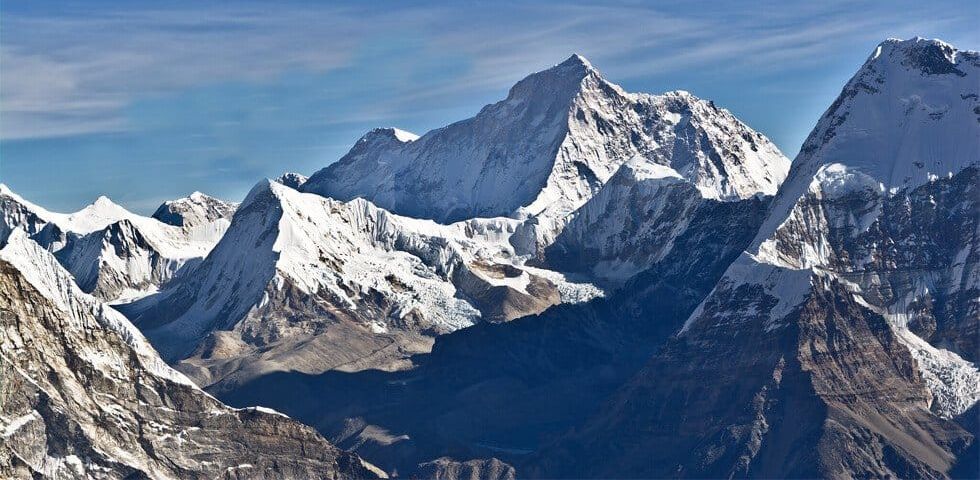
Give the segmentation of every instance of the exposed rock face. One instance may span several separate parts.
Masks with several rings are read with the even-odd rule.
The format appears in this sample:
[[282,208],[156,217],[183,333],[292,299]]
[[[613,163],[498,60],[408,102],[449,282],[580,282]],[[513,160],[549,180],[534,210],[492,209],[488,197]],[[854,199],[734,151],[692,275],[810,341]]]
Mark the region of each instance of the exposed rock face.
[[898,477],[941,478],[956,472],[974,450],[975,436],[953,421],[980,399],[980,376],[973,362],[977,316],[978,268],[977,142],[962,141],[980,136],[980,127],[973,112],[980,63],[975,52],[958,52],[940,41],[886,41],[876,51],[815,128],[750,248],[732,265],[674,339],[591,420],[526,463],[529,473],[546,476],[832,477]]
[[329,444],[312,429],[265,409],[232,409],[213,399],[163,363],[136,329],[111,308],[80,291],[53,257],[17,230],[0,253],[0,378],[3,382],[0,403],[0,476],[7,478],[219,478],[378,478],[376,469]]
[[584,204],[629,160],[635,157],[675,170],[708,198],[729,200],[774,193],[788,171],[789,161],[763,136],[751,130],[726,111],[684,92],[673,92],[658,96],[628,93],[606,80],[582,57],[576,55],[555,67],[532,75],[513,86],[506,100],[485,107],[478,115],[415,138],[395,129],[378,129],[364,136],[344,158],[313,175],[302,190],[342,200],[363,197],[395,213],[447,223],[473,217],[509,216],[528,220],[519,236],[512,240],[520,253],[539,253],[562,229],[569,214]]
[[[759,253],[793,268],[815,268],[832,271],[838,276],[854,284],[865,301],[875,306],[899,327],[909,330],[933,344],[975,362],[978,354],[977,334],[980,311],[980,227],[979,175],[977,166],[970,166],[953,175],[892,193],[885,193],[869,178],[837,164],[820,170],[808,191],[797,203],[793,211],[772,237],[761,244]],[[843,187],[844,183],[856,179],[862,183]]]
[[421,464],[416,475],[420,478],[424,478],[436,480],[513,480],[517,477],[513,467],[494,458],[483,460],[456,461],[449,458],[444,457]]
[[[724,477],[817,477],[840,478],[869,477],[942,477],[973,438],[962,428],[929,412],[930,393],[910,354],[886,320],[858,303],[844,285],[825,278],[816,278],[807,300],[785,318],[786,324],[775,332],[767,330],[767,315],[749,316],[745,311],[767,301],[750,285],[739,286],[728,294],[743,299],[741,312],[732,303],[706,303],[701,326],[673,341],[592,420],[531,462],[527,473],[547,477],[618,477],[622,476],[719,478]],[[719,320],[737,314],[741,320],[737,327]]]

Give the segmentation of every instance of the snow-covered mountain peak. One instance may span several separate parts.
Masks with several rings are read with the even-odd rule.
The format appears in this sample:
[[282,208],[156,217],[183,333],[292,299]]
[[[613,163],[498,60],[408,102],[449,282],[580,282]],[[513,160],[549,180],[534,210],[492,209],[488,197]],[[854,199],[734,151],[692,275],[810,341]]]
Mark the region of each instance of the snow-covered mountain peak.
[[[622,89],[604,80],[598,70],[593,67],[585,58],[575,54],[565,61],[548,69],[534,73],[515,84],[510,91],[507,100],[508,104],[526,103],[539,106],[534,108],[542,109],[544,105],[554,105],[554,109],[568,108],[569,102],[585,90],[600,88],[607,91],[625,95]],[[485,111],[500,104],[485,107]]]
[[111,224],[124,219],[138,216],[104,196],[100,196],[96,201],[76,212],[60,218],[50,219],[64,230],[84,234],[100,230]]
[[686,90],[680,89],[669,91],[662,94],[665,96],[671,96],[685,98],[697,98],[690,92]]
[[[338,161],[337,165],[343,165],[366,161],[379,162],[378,156],[383,152],[394,152],[416,141],[420,137],[411,133],[391,127],[376,128],[366,133],[357,140],[349,152]],[[322,170],[311,177],[315,186],[322,182]],[[307,182],[303,181],[301,187]],[[286,184],[290,182],[279,182]]]
[[956,174],[968,167],[980,163],[980,72],[980,53],[969,51],[960,51],[941,41],[915,38],[908,40],[887,40],[881,43],[844,87],[840,95],[824,114],[806,140],[768,220],[758,235],[756,245],[772,235],[797,202],[808,190],[823,165],[839,164],[826,173],[848,171],[853,173],[833,177],[836,183],[848,178],[862,183],[877,182],[888,193],[909,189]]
[[[753,241],[688,321],[704,331],[725,322],[733,324],[755,316],[768,334],[794,322],[802,301],[826,301],[820,297],[836,289],[871,315],[882,315],[914,356],[921,356],[919,367],[936,400],[932,410],[951,416],[961,413],[980,397],[975,382],[976,368],[963,360],[974,361],[977,350],[968,332],[975,330],[977,283],[976,179],[980,157],[980,91],[980,56],[973,52],[962,52],[942,42],[917,38],[903,41],[889,40],[878,46],[814,127]],[[847,314],[849,322],[861,315]],[[777,298],[781,305],[765,303]],[[752,304],[751,310],[734,312]],[[756,298],[747,302],[748,291]],[[721,304],[726,308],[709,311]]]
[[411,132],[392,127],[390,129],[397,140],[404,142],[410,142],[418,139],[419,136]]
[[169,225],[181,227],[195,227],[210,224],[219,220],[229,221],[237,206],[237,203],[224,201],[201,192],[196,191],[187,197],[164,202],[153,214],[153,218]]
[[254,204],[261,202],[270,195],[273,195],[276,189],[286,187],[268,178],[263,178],[256,183],[249,191],[239,206],[240,211],[250,207]]
[[106,195],[101,195],[93,202],[92,206],[99,208],[113,208],[117,207],[122,208],[122,207],[116,204],[110,199]]
[[411,132],[393,127],[381,127],[373,129],[360,138],[358,142],[362,142],[369,143],[379,141],[396,141],[402,143],[407,143],[417,140],[419,136]]
[[577,53],[573,53],[569,58],[564,61],[561,65],[575,64],[580,65],[585,68],[590,69],[594,68],[589,60],[582,55]]
[[632,94],[609,82],[584,58],[574,54],[568,60],[520,80],[503,101],[486,106],[474,117],[431,131],[412,142],[399,141],[392,130],[375,130],[361,138],[344,158],[314,174],[301,190],[344,201],[360,197],[396,214],[450,223],[470,218],[508,217],[528,222],[514,240],[521,254],[534,254],[550,243],[563,228],[569,214],[583,205],[631,158],[639,156],[653,163],[668,166],[702,191],[705,197],[727,201],[774,193],[787,172],[789,162],[770,141],[710,102],[681,91],[660,95]]
[[650,132],[665,139],[653,138],[657,150],[645,155],[647,161],[667,166],[697,187],[705,198],[727,201],[743,200],[759,194],[774,195],[788,173],[790,162],[765,136],[752,130],[729,111],[684,90],[675,90],[659,95],[636,94],[636,102],[645,105],[658,120],[660,132]]
[[869,62],[890,62],[897,63],[908,69],[915,70],[924,74],[931,75],[951,73],[961,76],[966,74],[958,69],[958,54],[962,53],[975,60],[977,53],[969,51],[961,52],[951,45],[939,39],[927,39],[918,37],[905,40],[892,38],[881,42],[869,58]]
[[584,56],[574,52],[570,57],[558,64],[550,68],[532,75],[532,77],[536,75],[543,74],[558,76],[564,76],[581,79],[590,74],[599,72]]
[[104,196],[100,196],[95,202],[74,213],[68,214],[52,212],[28,201],[13,191],[7,185],[0,185],[0,197],[5,198],[19,206],[18,208],[35,216],[34,221],[42,224],[49,223],[55,224],[63,231],[85,234],[100,230],[112,223],[127,218],[131,218],[137,216]]
[[34,242],[53,254],[64,268],[71,273],[82,290],[107,301],[130,299],[145,295],[176,276],[182,267],[205,256],[221,237],[237,204],[229,204],[197,192],[186,198],[165,203],[152,218],[134,214],[103,196],[77,212],[69,214],[51,212],[29,202],[12,192],[9,187],[0,192],[0,244],[14,228],[22,228]]
[[56,217],[66,217],[68,216],[48,211],[43,207],[34,204],[26,200],[15,192],[5,184],[0,183],[0,200],[6,199],[18,205],[26,211],[35,215],[45,222]]

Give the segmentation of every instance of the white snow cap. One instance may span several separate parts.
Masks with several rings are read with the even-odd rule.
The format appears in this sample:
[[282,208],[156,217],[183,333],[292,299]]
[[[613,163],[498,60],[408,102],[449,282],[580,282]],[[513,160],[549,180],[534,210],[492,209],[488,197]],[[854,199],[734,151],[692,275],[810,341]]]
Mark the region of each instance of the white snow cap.
[[565,66],[577,65],[583,67],[587,69],[594,69],[594,68],[590,61],[582,55],[578,53],[573,53],[570,57],[560,64],[558,66],[567,65]]
[[860,172],[863,183],[878,182],[888,192],[920,186],[938,177],[947,177],[980,163],[980,123],[976,112],[980,110],[980,52],[959,50],[944,42],[916,37],[908,40],[889,39],[879,44],[814,127],[793,164],[793,168],[753,246],[757,247],[772,234],[789,214],[795,203],[807,190],[823,165],[838,164],[826,173],[847,171],[854,178]]
[[471,218],[507,217],[519,219],[536,218],[534,243],[547,243],[562,227],[567,216],[585,203],[627,161],[638,154],[654,164],[669,166],[710,198],[728,201],[773,194],[785,176],[789,162],[768,139],[747,127],[727,111],[683,91],[657,95],[629,93],[603,78],[585,57],[575,53],[561,63],[529,75],[515,84],[504,100],[484,107],[476,116],[431,131],[410,143],[393,128],[376,129],[363,136],[343,158],[314,174],[299,190],[341,200],[364,198],[397,214],[449,223]]
[[404,142],[409,142],[417,140],[419,136],[413,133],[403,130],[397,128],[391,127],[390,129],[397,140]]
[[359,139],[359,142],[367,142],[376,141],[381,139],[386,140],[397,140],[398,142],[405,143],[412,142],[418,139],[419,136],[411,132],[393,127],[374,128]]

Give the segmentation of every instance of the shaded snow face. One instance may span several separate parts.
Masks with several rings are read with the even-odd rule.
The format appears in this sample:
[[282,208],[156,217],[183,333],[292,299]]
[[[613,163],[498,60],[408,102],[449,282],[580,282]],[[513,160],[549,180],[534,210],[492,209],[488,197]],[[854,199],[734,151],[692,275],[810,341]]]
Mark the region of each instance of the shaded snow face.
[[[668,258],[708,251],[715,242],[729,246],[739,253],[754,234],[772,197],[759,195],[745,200],[729,201],[705,197],[699,188],[670,167],[650,162],[640,157],[636,157],[620,168],[596,196],[571,215],[568,224],[546,251],[546,258],[557,267],[586,272],[603,281],[620,284],[658,264],[666,265],[676,261]],[[686,264],[694,264],[700,259],[686,258]]]

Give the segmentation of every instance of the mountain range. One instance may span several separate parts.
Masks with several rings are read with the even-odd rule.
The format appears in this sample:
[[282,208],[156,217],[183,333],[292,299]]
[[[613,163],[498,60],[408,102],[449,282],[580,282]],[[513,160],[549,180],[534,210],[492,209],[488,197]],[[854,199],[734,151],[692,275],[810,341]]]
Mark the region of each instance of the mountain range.
[[0,473],[6,476],[200,478],[386,477],[473,478],[971,477],[977,472],[980,326],[980,55],[932,39],[882,41],[824,114],[792,163],[765,137],[722,108],[682,90],[656,95],[625,92],[579,55],[519,81],[504,99],[466,120],[418,136],[396,128],[376,128],[359,139],[343,158],[308,177],[294,173],[258,182],[239,204],[198,193],[162,204],[150,218],[134,214],[104,198],[71,215],[49,212],[0,185],[0,343],[5,384],[0,409]]

